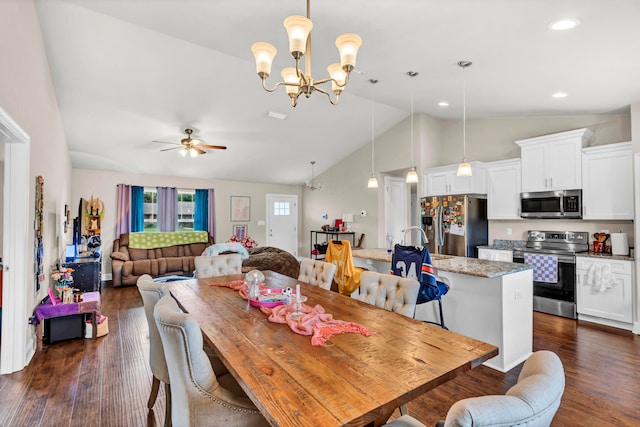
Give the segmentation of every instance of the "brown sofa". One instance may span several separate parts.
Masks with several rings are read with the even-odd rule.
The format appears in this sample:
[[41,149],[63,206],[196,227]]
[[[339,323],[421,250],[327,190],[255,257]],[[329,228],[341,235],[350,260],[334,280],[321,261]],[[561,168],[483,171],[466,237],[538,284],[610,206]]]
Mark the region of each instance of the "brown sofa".
[[205,248],[215,242],[210,234],[208,243],[196,243],[151,249],[139,249],[129,248],[129,233],[124,233],[114,241],[111,256],[113,287],[125,285],[135,285],[139,276],[147,273],[153,277],[179,275],[192,276],[195,269],[194,264],[194,257],[201,255]]

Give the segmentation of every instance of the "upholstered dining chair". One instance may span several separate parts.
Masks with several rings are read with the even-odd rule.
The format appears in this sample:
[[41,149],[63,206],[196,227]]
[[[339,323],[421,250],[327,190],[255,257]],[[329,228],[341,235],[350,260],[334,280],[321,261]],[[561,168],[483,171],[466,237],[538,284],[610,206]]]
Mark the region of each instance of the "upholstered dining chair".
[[146,274],[139,277],[137,281],[137,287],[142,298],[149,331],[150,348],[149,359],[150,366],[153,378],[151,390],[147,406],[150,410],[154,405],[159,391],[160,383],[164,383],[165,387],[166,402],[165,409],[165,426],[171,426],[171,395],[169,375],[165,359],[163,346],[156,325],[153,315],[153,311],[156,304],[162,297],[170,294],[163,284],[154,282],[151,276]]
[[363,271],[360,276],[360,290],[357,298],[362,301],[390,311],[398,313],[411,318],[415,316],[416,303],[420,285],[418,281],[413,279],[370,271]]
[[243,273],[242,272],[242,256],[237,253],[226,254],[211,256],[198,256],[194,257],[195,273],[196,278],[201,278],[223,276]]
[[154,310],[154,317],[163,344],[172,390],[172,421],[174,426],[252,426],[268,426],[267,421],[244,393],[230,373],[217,377],[204,350],[202,333],[196,320],[181,311],[175,300],[169,295],[160,299]]
[[328,290],[330,290],[337,266],[331,263],[327,263],[320,260],[315,260],[307,258],[303,258],[300,263],[300,272],[298,280]]
[[[542,350],[534,353],[525,362],[518,378],[518,382],[507,391],[506,395],[493,395],[469,398],[458,401],[449,409],[445,420],[437,423],[436,427],[471,427],[508,426],[549,427],[559,407],[564,390],[565,378],[563,366],[559,358],[554,352]],[[421,423],[407,414],[392,422],[385,425],[389,427],[426,427]]]

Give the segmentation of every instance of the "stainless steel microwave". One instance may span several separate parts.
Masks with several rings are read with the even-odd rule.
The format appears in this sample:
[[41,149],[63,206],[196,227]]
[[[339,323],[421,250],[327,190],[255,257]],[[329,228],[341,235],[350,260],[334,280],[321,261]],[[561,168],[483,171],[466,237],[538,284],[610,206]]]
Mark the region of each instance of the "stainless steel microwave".
[[520,199],[521,210],[519,215],[523,218],[529,218],[542,219],[546,218],[553,219],[578,219],[582,218],[582,190],[562,190],[558,191],[530,192],[521,193]]

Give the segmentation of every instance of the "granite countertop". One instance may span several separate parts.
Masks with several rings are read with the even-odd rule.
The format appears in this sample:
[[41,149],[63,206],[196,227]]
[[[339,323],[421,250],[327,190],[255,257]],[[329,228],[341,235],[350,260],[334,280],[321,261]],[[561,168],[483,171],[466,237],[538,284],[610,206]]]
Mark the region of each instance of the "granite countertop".
[[608,259],[617,260],[634,261],[634,255],[613,255],[610,253],[597,253],[590,251],[586,252],[575,253],[577,257],[588,257]]
[[[492,278],[532,269],[532,266],[524,264],[494,261],[484,260],[473,258],[458,257],[449,255],[431,254],[433,267],[439,270],[487,278]],[[391,255],[387,254],[386,249],[362,249],[352,251],[353,257],[385,262],[391,262]]]

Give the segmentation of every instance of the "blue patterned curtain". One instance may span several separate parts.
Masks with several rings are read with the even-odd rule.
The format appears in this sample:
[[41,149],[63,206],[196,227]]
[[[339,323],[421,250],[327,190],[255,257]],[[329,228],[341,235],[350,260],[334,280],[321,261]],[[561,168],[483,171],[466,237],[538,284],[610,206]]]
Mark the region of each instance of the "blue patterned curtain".
[[140,232],[144,231],[144,188],[140,186],[131,186],[131,232]]
[[209,191],[206,189],[195,189],[195,201],[194,224],[194,231],[208,231],[208,195]]

